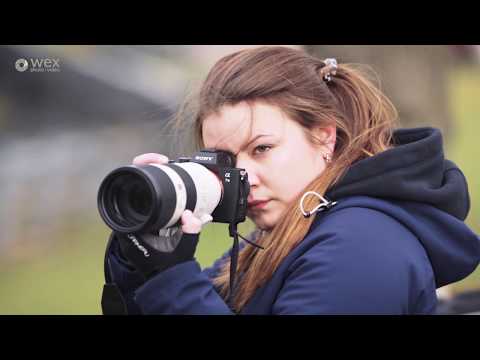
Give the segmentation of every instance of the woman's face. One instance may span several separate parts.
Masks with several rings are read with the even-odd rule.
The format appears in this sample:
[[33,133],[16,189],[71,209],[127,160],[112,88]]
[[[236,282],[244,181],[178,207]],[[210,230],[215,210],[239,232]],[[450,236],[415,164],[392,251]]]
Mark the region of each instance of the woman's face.
[[236,167],[246,169],[251,188],[248,200],[249,205],[247,215],[260,229],[269,230],[280,220],[282,214],[292,200],[315,178],[325,169],[325,163],[322,154],[326,152],[333,153],[335,138],[335,127],[333,126],[315,132],[317,138],[327,144],[323,146],[314,145],[306,138],[303,128],[296,122],[288,117],[276,107],[261,102],[257,102],[250,106],[245,102],[232,106],[224,106],[219,113],[208,116],[204,121],[202,127],[204,144],[208,148],[214,148],[218,150],[227,150],[237,155]]

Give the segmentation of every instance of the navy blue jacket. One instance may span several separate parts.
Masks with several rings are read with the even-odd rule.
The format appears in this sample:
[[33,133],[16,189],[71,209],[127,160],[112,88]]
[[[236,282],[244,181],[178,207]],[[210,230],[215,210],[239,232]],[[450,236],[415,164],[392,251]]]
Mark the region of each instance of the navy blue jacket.
[[[398,129],[394,137],[395,147],[382,153],[355,163],[337,185],[328,191],[326,195],[339,203],[329,210],[318,213],[305,238],[282,262],[269,281],[259,288],[242,310],[240,314],[433,314],[437,305],[436,288],[463,279],[476,268],[480,260],[480,238],[464,224],[470,205],[467,185],[463,174],[453,162],[444,159],[441,133],[436,129],[430,128]],[[130,313],[157,314],[233,314],[210,280],[217,274],[228,253],[214,263],[212,267],[202,270],[196,260],[179,264],[157,275],[145,283],[134,270],[129,268],[119,254],[114,240],[107,254],[109,261],[108,278],[117,283],[127,301]]]

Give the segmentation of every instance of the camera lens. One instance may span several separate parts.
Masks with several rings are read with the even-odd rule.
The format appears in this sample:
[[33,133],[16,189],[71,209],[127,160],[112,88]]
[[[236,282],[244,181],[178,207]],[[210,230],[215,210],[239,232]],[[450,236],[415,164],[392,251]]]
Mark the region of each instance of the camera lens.
[[150,212],[153,204],[152,198],[152,194],[144,180],[140,178],[137,174],[125,174],[116,179],[112,185],[114,189],[113,199],[115,204],[116,211],[120,214],[125,214],[127,218],[132,218],[138,221],[143,221]]
[[152,212],[153,202],[153,195],[147,181],[138,174],[126,172],[120,172],[104,187],[104,195],[105,203],[112,204],[105,209],[110,219],[119,224],[126,227],[137,226],[148,219],[148,215]]
[[125,233],[146,232],[172,226],[178,223],[184,210],[188,209],[198,215],[206,213],[211,214],[219,202],[222,194],[221,184],[215,175],[202,165],[189,162],[164,165],[158,165],[126,166],[116,169],[106,176],[99,188],[98,197],[98,206],[101,217],[110,228],[116,231]]
[[151,198],[151,194],[148,188],[144,184],[140,183],[136,183],[131,185],[129,189],[126,189],[128,207],[132,209],[133,212],[142,216],[146,216],[150,211],[152,203]]

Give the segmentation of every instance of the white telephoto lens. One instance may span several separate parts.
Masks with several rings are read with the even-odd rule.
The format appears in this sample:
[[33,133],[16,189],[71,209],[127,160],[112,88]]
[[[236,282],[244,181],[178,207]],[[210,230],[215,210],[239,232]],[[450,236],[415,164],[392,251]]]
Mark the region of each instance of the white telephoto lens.
[[211,214],[215,209],[221,200],[223,188],[220,179],[211,171],[204,166],[193,162],[176,163],[177,166],[181,167],[189,173],[195,185],[197,198],[196,205],[192,213],[198,218],[202,218],[204,214]]
[[[194,184],[196,192],[196,200],[193,214],[200,219],[203,215],[212,213],[220,202],[222,195],[222,184],[216,175],[204,166],[193,162],[185,162],[183,163],[176,163],[172,164],[185,170],[190,177]],[[150,164],[159,168],[167,174],[175,189],[176,200],[175,209],[170,219],[164,227],[169,227],[175,224],[180,218],[186,207],[188,195],[186,186],[182,179],[174,169],[166,165]]]

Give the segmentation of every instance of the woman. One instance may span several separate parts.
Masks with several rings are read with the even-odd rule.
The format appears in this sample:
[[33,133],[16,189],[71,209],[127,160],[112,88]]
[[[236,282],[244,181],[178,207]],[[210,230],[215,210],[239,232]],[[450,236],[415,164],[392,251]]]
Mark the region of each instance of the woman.
[[[129,313],[159,314],[433,314],[437,303],[436,288],[463,279],[475,269],[480,259],[480,240],[464,223],[470,205],[466,181],[461,171],[450,161],[444,159],[441,134],[434,128],[394,129],[397,114],[393,105],[362,72],[347,64],[337,64],[334,59],[320,60],[302,51],[284,47],[261,47],[237,52],[220,59],[211,69],[199,93],[194,126],[198,147],[229,151],[236,156],[236,167],[247,169],[251,189],[248,199],[248,217],[258,226],[251,238],[257,246],[244,245],[239,255],[236,286],[230,291],[230,254],[226,254],[211,267],[202,271],[193,257],[202,223],[187,210],[182,216],[182,237],[174,251],[162,252],[150,248],[140,235],[133,239],[121,234],[112,234],[107,251],[106,281],[116,283]],[[169,160],[161,154],[144,154],[134,159],[134,164],[164,163]],[[150,257],[143,256],[141,250],[148,249]]]

